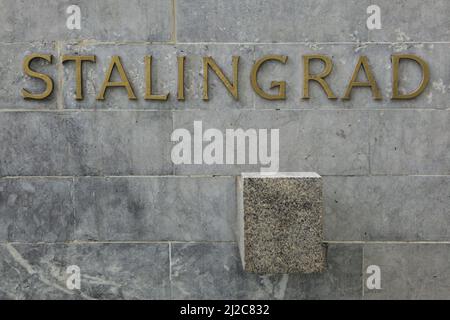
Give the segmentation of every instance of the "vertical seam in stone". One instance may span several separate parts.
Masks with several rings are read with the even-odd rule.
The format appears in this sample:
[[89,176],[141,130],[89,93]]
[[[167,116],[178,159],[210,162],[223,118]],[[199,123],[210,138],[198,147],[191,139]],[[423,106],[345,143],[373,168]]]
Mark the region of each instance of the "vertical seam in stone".
[[74,175],[72,178],[71,188],[71,192],[72,210],[72,226],[71,235],[69,241],[76,241],[75,237],[76,227],[76,221],[75,202],[75,181],[76,177]]
[[171,242],[168,242],[169,258],[169,289],[170,299],[174,298],[172,296],[172,265],[171,254],[172,256],[171,247]]
[[172,0],[172,39],[173,43],[177,43],[177,31],[176,26],[177,28],[176,17],[176,0]]
[[368,175],[370,176],[372,175],[371,160],[371,122],[371,113],[369,110],[367,115],[368,127],[368,171],[369,169]]
[[362,261],[361,272],[362,270],[361,276],[362,294],[362,298],[364,298],[364,288],[365,280],[364,282],[365,278],[364,265],[365,260],[364,259],[364,243],[362,246]]
[[61,59],[61,54],[62,44],[60,41],[56,41],[56,48],[57,56],[56,58],[58,59],[57,64],[57,80],[58,86],[56,90],[57,96],[56,100],[57,108],[57,109],[61,110],[64,109],[63,100],[63,74],[64,76],[63,69]]
[[[253,106],[253,110],[256,110],[256,101],[257,99],[256,94],[254,90],[250,91],[252,92]],[[253,59],[252,63],[253,65],[256,61],[256,45],[252,45],[252,53]]]
[[[370,29],[366,26],[365,26],[364,30],[368,31],[367,32],[367,41],[366,39],[367,43],[369,43],[370,45],[371,41],[371,35],[372,33]],[[370,4],[370,1],[366,1],[365,5],[363,5],[367,8]]]
[[174,126],[174,122],[175,110],[173,110],[172,109],[171,114],[172,130],[171,130],[169,138],[169,159],[171,166],[171,174],[176,176],[175,165],[172,160],[171,151],[172,149],[174,144],[172,143],[171,136],[175,129]]

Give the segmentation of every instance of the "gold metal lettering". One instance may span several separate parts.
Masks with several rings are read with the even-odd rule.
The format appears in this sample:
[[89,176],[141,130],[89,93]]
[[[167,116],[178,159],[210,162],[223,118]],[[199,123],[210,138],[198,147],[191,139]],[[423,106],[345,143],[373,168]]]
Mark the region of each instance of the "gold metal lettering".
[[96,59],[94,55],[83,56],[67,55],[63,55],[62,58],[62,63],[63,63],[67,61],[75,61],[75,69],[76,91],[76,100],[83,100],[82,78],[82,62],[85,61],[95,62],[95,58]]
[[[366,56],[360,56],[355,68],[351,79],[349,83],[345,93],[342,99],[345,100],[351,99],[350,98],[353,87],[370,87],[371,89],[374,100],[381,100],[382,98],[379,88],[377,84],[374,76],[371,69]],[[363,69],[365,73],[366,77],[368,81],[366,82],[357,81],[358,75],[361,69]]]
[[184,83],[184,74],[185,56],[178,56],[177,58],[178,72],[178,80],[177,85],[178,83],[177,96],[177,100],[185,100]]
[[[396,55],[392,55],[393,80],[392,87],[392,100],[402,100],[411,99],[416,97],[420,95],[425,89],[429,81],[430,77],[430,73],[428,64],[424,60],[417,56],[410,54],[400,54]],[[418,88],[412,92],[407,94],[403,94],[399,93],[399,64],[401,59],[405,59],[412,60],[418,63],[422,70],[422,79],[420,84]]]
[[269,100],[286,100],[286,81],[272,81],[271,84],[270,89],[278,88],[278,94],[270,94],[262,90],[257,81],[257,75],[260,68],[266,61],[274,60],[285,64],[288,58],[287,56],[277,55],[268,55],[264,57],[256,61],[256,62],[252,68],[251,75],[251,83],[252,87],[257,94],[263,98]]
[[152,56],[145,56],[145,71],[146,87],[144,99],[148,100],[152,100],[165,101],[168,99],[169,93],[161,95],[155,94],[152,93]]
[[[96,98],[98,100],[104,100],[106,88],[111,87],[125,87],[127,91],[128,98],[133,100],[137,99],[134,93],[130,83],[123,67],[120,60],[120,56],[112,56],[111,61],[106,74],[105,79],[103,83],[99,93]],[[118,82],[111,82],[111,76],[115,66],[116,67],[121,79],[122,80]]]
[[[337,98],[332,91],[327,83],[324,79],[331,73],[333,64],[330,58],[324,55],[304,55],[303,58],[304,71],[303,92],[303,99],[310,99],[309,92],[309,81],[315,81],[319,83],[324,90],[327,95],[328,99],[335,99]],[[310,60],[317,59],[322,61],[325,65],[324,69],[321,73],[312,75],[310,74],[309,70]]]
[[235,100],[238,100],[238,70],[239,56],[232,56],[233,80],[232,84],[226,77],[223,72],[216,63],[212,57],[203,57],[203,100],[209,100],[208,89],[208,79],[209,67],[215,72],[218,77],[223,83],[229,92],[231,93]]
[[26,75],[43,80],[45,82],[46,86],[45,90],[41,93],[34,94],[23,88],[22,87],[21,93],[24,98],[27,99],[41,100],[46,98],[52,93],[53,89],[53,81],[51,77],[45,74],[34,71],[30,67],[32,60],[37,59],[43,59],[51,63],[52,61],[52,55],[44,54],[31,54],[26,56],[23,62],[23,70]]

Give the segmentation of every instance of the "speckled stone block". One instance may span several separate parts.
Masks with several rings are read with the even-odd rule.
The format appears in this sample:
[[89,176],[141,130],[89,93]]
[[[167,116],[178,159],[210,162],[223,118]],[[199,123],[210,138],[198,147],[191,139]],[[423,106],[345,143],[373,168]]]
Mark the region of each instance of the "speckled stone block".
[[264,274],[283,273],[310,273],[323,271],[326,266],[326,249],[323,243],[323,222],[322,179],[318,174],[309,172],[301,172],[299,173],[279,173],[271,175],[256,173],[244,173],[238,177],[237,189],[238,209],[238,240],[244,271]]

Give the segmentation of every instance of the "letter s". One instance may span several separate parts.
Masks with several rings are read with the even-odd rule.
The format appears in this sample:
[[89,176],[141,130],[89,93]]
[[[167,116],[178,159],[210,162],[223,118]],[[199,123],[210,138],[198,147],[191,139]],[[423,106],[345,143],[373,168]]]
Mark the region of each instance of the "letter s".
[[46,98],[52,93],[53,89],[53,81],[51,77],[45,74],[37,72],[31,69],[30,65],[33,60],[38,58],[43,59],[51,63],[52,61],[52,55],[42,54],[32,54],[27,56],[26,56],[23,62],[23,70],[26,75],[43,80],[46,84],[46,88],[43,92],[38,94],[34,94],[23,88],[21,92],[22,96],[26,99],[30,99],[41,100]]

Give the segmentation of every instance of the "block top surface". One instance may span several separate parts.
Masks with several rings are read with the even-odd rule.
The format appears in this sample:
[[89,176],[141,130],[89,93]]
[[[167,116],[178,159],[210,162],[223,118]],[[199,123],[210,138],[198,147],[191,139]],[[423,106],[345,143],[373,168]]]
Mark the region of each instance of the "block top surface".
[[318,174],[314,172],[278,172],[274,173],[260,172],[244,172],[246,173],[241,173],[242,178],[320,178],[322,177]]

